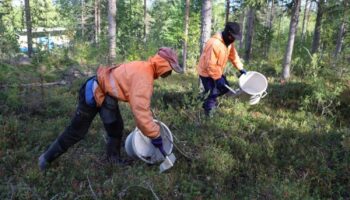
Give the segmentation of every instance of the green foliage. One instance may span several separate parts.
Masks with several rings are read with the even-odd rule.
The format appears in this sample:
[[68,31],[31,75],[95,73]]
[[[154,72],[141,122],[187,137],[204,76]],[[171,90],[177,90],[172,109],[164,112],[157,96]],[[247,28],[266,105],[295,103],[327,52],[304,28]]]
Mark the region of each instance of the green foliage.
[[246,0],[245,2],[244,0],[244,5],[246,6],[255,7],[253,8],[258,8],[266,4],[267,1],[263,0]]
[[117,38],[118,40],[117,44],[119,55],[120,53],[124,60],[140,60],[138,52],[145,52],[144,43],[145,39],[144,30],[144,26],[145,26],[143,17],[144,13],[143,8],[143,1],[118,1],[118,6],[117,19],[124,19],[117,22],[118,26],[118,34]]
[[313,85],[312,94],[308,96],[306,96],[302,103],[303,104],[303,108],[307,110],[312,109],[314,109],[322,114],[325,114],[333,116],[336,114],[336,107],[339,106],[340,102],[339,97],[341,93],[342,93],[344,89],[344,85],[335,83],[333,81],[337,79],[329,80],[321,78],[315,78],[311,80],[311,84]]
[[237,161],[235,161],[232,157],[230,153],[220,148],[214,146],[212,147],[208,147],[203,153],[203,164],[205,168],[205,170],[209,172],[212,176],[216,177],[224,177],[232,175],[233,169]]
[[52,1],[48,0],[34,0],[30,1],[32,24],[33,28],[42,27],[50,28],[55,27],[59,27],[63,25],[64,21],[59,15],[59,14],[56,7],[54,6]]
[[[152,106],[158,119],[166,123],[176,137],[176,144],[181,151],[175,150],[177,161],[174,167],[165,174],[158,174],[158,166],[149,166],[137,160],[127,167],[118,167],[105,164],[100,160],[104,157],[104,129],[99,119],[94,121],[86,138],[70,149],[53,164],[45,175],[39,172],[35,161],[40,154],[68,124],[75,108],[77,91],[84,79],[75,80],[72,85],[45,88],[43,99],[40,89],[29,88],[24,91],[15,86],[1,91],[1,109],[0,122],[2,129],[0,136],[0,147],[1,161],[0,168],[1,182],[10,184],[0,186],[1,198],[11,195],[19,199],[35,198],[90,198],[93,190],[98,198],[109,199],[117,197],[124,199],[154,199],[156,194],[159,198],[169,199],[176,198],[192,199],[199,198],[220,199],[243,198],[293,199],[346,198],[348,194],[349,177],[347,168],[349,160],[349,129],[343,118],[335,114],[340,111],[338,106],[332,107],[333,116],[326,112],[322,116],[316,105],[327,105],[330,100],[336,100],[345,91],[325,79],[297,79],[283,86],[270,79],[269,95],[257,105],[250,106],[240,99],[229,97],[221,97],[218,110],[212,119],[205,118],[201,110],[201,102],[197,97],[197,75],[187,74],[185,76],[174,75],[169,78],[157,80],[155,85]],[[25,70],[9,65],[2,65],[1,84],[6,84],[8,79],[16,83],[15,77],[27,76],[27,81],[35,79],[37,68],[28,66]],[[125,121],[125,137],[135,126],[129,106],[121,103],[120,107]],[[304,105],[308,98],[313,98],[308,107]],[[13,192],[7,188],[12,186],[20,189]],[[45,63],[56,63],[45,59],[40,59]],[[54,73],[64,73],[65,68]],[[182,153],[191,159],[185,158]]]
[[18,16],[18,10],[16,10],[12,7],[11,2],[12,1],[7,0],[5,1],[0,1],[0,59],[7,58],[7,56],[11,56],[17,52],[18,52],[18,48],[17,37],[15,33],[16,29],[18,29],[17,25],[18,20],[17,20],[16,16]]
[[154,2],[152,10],[150,14],[152,17],[153,21],[150,22],[150,38],[155,41],[157,41],[157,45],[164,46],[168,46],[172,47],[176,49],[181,48],[182,43],[183,25],[183,5],[180,0],[173,1],[170,3],[167,1],[162,0]]

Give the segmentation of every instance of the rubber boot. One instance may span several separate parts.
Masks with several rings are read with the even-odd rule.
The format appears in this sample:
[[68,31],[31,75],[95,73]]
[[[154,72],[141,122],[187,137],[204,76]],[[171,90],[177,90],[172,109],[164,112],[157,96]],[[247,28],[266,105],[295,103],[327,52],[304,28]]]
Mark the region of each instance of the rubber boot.
[[206,118],[213,118],[214,114],[216,110],[214,108],[209,110],[204,110],[204,111]]
[[58,157],[65,152],[61,146],[58,142],[57,138],[50,146],[39,158],[39,162],[38,162],[40,170],[43,171],[45,171],[49,164],[50,163]]
[[106,144],[107,159],[110,163],[119,165],[123,165],[126,164],[126,161],[121,158],[121,152],[120,154],[121,146],[121,142],[122,142],[121,138],[116,138],[108,137],[107,146]]

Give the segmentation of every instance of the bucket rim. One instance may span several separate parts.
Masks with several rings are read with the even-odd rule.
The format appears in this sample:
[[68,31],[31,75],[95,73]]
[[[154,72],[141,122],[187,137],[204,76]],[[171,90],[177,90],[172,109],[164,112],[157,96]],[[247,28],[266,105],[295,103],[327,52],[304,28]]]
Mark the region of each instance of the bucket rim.
[[[238,83],[239,83],[240,90],[250,95],[257,95],[261,94],[265,91],[267,90],[268,84],[267,78],[261,73],[256,71],[248,71],[247,74],[243,74],[239,79]],[[256,74],[257,74],[262,77],[265,83],[265,86],[263,90],[260,91],[262,92],[253,92],[245,91],[243,88],[243,82],[244,78],[245,78],[250,75],[253,74],[251,75]]]
[[[173,138],[172,133],[168,127],[162,122],[154,119],[153,121],[159,125],[161,130],[163,127],[166,131],[168,133],[166,137],[165,137],[162,135],[163,140],[166,138],[168,139],[170,143],[170,147],[167,153],[171,153],[173,149]],[[131,144],[134,151],[135,156],[147,163],[153,164],[159,161],[155,161],[149,160],[142,156],[138,149],[135,138],[135,137],[136,136],[132,137]],[[145,143],[150,144],[151,148],[156,148],[151,143],[151,139],[144,135],[138,127],[135,127],[135,128],[132,133],[140,135],[144,141]],[[163,150],[167,151],[167,149],[165,149]]]

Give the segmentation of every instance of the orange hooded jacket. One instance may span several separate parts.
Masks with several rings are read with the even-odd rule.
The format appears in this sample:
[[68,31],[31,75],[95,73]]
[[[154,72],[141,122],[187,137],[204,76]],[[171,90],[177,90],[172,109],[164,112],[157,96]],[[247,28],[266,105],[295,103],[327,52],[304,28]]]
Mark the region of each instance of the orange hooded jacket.
[[234,46],[234,43],[233,43],[227,47],[223,41],[221,33],[217,33],[211,38],[207,42],[200,58],[199,63],[197,67],[197,70],[200,76],[213,78],[215,80],[219,79],[223,75],[224,69],[228,59],[230,59],[231,63],[239,70],[243,69],[243,65]]
[[159,126],[153,120],[152,113],[150,107],[151,99],[153,92],[153,84],[155,79],[172,69],[168,61],[157,54],[149,59],[148,61],[136,61],[119,65],[114,67],[98,67],[97,73],[98,85],[94,92],[95,101],[98,107],[102,105],[106,94],[107,94],[121,101],[127,102],[129,103],[135,119],[137,126],[142,132],[142,133],[151,138],[155,138],[160,135]]

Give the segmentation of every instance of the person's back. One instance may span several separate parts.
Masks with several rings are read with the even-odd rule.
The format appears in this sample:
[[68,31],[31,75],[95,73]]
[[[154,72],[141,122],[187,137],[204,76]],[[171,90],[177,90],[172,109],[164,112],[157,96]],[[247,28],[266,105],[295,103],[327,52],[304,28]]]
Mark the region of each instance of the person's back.
[[101,105],[103,101],[100,94],[105,94],[107,93],[113,97],[119,100],[129,102],[130,98],[130,94],[133,90],[134,93],[139,90],[143,89],[143,92],[152,91],[154,79],[156,79],[162,74],[172,69],[167,61],[158,55],[156,55],[145,61],[135,61],[126,63],[113,67],[105,68],[107,67],[101,67],[97,70],[97,74],[99,85],[101,89],[95,92],[95,96],[97,103],[97,105]]

